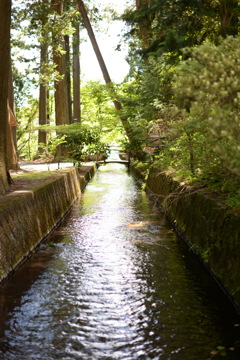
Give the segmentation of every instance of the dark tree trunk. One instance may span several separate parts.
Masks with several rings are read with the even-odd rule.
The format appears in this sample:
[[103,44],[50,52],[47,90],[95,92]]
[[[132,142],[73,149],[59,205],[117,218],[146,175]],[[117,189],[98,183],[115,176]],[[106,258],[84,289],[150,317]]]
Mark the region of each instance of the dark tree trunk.
[[[143,19],[139,25],[140,35],[142,47],[143,49],[148,48],[151,43],[151,21],[150,17],[146,15]],[[151,1],[149,0],[136,0],[136,7],[137,11],[145,11],[147,10],[149,6]]]
[[236,35],[238,34],[239,16],[239,1],[237,0],[223,0],[219,1],[219,9],[218,14],[219,12],[220,22],[221,26],[220,35],[224,37],[231,35],[235,36]]
[[[48,116],[47,105],[47,98],[48,88],[46,83],[41,81],[39,91],[39,125],[46,125],[48,121],[47,116]],[[46,42],[45,42],[41,44],[40,55],[40,63],[41,73],[43,70],[44,66],[47,62],[48,58],[48,46]],[[38,142],[39,146],[38,149],[39,153],[44,153],[44,146],[46,146],[47,142],[47,133],[44,131],[39,130],[38,135]]]
[[79,22],[75,22],[74,24],[75,32],[73,35],[73,88],[73,118],[74,122],[80,122],[81,118],[81,107],[80,78],[80,31]]
[[1,0],[0,3],[0,65],[1,63],[0,70],[0,194],[2,194],[8,189],[9,185],[9,180],[7,164],[7,145],[6,141],[7,135],[8,108],[7,104],[8,96],[8,83],[9,79],[10,57],[10,34],[11,12],[11,0]]
[[66,58],[66,74],[67,92],[68,101],[69,117],[69,123],[71,123],[73,122],[72,113],[72,105],[71,86],[71,68],[70,49],[70,44],[69,37],[70,36],[66,35],[64,37],[65,42]]
[[[54,34],[53,38],[53,42],[57,46],[53,46],[53,60],[56,66],[56,69],[61,78],[61,79],[56,80],[54,85],[55,89],[55,113],[56,125],[69,124],[69,118],[68,95],[68,91],[66,71],[66,55],[61,53],[56,49],[59,45],[65,52],[65,44],[64,39],[62,35]],[[63,15],[63,10],[64,0],[52,0],[51,4],[54,11],[58,13],[58,15]]]
[[8,111],[9,119],[7,126],[7,151],[8,169],[18,169],[19,167],[18,162],[17,149],[16,128],[18,124],[17,123],[16,121],[15,108],[14,93],[13,86],[12,71],[11,56],[10,59],[9,75],[8,86],[8,107],[9,105]]

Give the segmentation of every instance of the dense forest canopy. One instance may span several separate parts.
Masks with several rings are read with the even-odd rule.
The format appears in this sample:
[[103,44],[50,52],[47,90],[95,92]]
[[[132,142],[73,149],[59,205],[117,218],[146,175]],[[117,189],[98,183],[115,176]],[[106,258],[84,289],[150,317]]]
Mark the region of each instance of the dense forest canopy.
[[[1,69],[1,118],[0,159],[2,179],[1,192],[7,188],[7,171],[13,167],[17,167],[16,154],[22,159],[45,157],[74,157],[81,162],[86,155],[104,152],[109,143],[118,142],[134,157],[148,166],[153,163],[179,180],[204,186],[224,196],[227,204],[238,210],[240,206],[239,178],[240,174],[239,108],[240,92],[240,68],[239,5],[238,0],[131,0],[125,2],[120,14],[108,6],[96,6],[96,2],[75,0],[28,1],[14,0],[11,9],[7,0],[2,0],[0,10],[1,22],[0,35],[6,46],[1,48],[1,63],[7,64],[8,69]],[[101,56],[101,49],[96,50],[106,83],[97,81],[80,83],[80,49],[82,29],[87,28],[91,40],[97,47],[97,38],[104,25],[120,19],[126,23],[126,32],[117,46],[119,51],[125,42],[129,48],[128,56],[129,72],[121,84],[113,84]],[[9,126],[8,109],[17,117],[18,126]],[[12,20],[11,31],[11,59],[9,34],[10,28],[10,15]]]

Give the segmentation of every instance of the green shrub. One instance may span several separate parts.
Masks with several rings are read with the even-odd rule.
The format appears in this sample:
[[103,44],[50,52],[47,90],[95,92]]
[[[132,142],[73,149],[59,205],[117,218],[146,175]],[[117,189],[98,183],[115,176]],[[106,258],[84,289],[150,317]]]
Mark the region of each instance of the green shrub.
[[[211,156],[207,163],[208,168],[211,162],[221,161],[221,166],[230,172],[240,176],[240,85],[240,37],[228,37],[217,46],[207,43],[192,50],[191,57],[180,65],[176,78],[175,87],[175,95],[180,107],[184,109],[184,118],[181,123],[181,131],[195,135],[197,133],[206,138],[206,145]],[[205,167],[206,158],[204,149],[201,149],[202,143],[195,143],[195,152],[199,152],[199,157],[203,154],[201,168]]]

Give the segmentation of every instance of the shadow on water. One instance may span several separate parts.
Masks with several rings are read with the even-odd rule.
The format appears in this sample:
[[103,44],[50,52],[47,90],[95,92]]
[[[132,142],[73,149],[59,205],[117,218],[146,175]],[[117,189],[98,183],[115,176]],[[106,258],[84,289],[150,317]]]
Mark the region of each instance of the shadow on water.
[[90,359],[94,360],[111,359],[151,359],[202,360],[222,358],[215,353],[218,346],[227,347],[227,359],[235,360],[240,358],[238,349],[230,350],[240,338],[239,327],[239,317],[214,282],[196,259],[189,251],[184,242],[176,236],[160,211],[140,188],[122,165],[112,164],[100,168],[88,186],[80,200],[74,206],[70,214],[34,255],[0,290],[1,317],[0,332],[0,359],[11,360]]

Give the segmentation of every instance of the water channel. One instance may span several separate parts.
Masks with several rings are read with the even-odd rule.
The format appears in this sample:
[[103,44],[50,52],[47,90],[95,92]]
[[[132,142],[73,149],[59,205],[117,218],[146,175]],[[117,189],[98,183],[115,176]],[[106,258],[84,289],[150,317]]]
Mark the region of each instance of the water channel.
[[[109,164],[100,167],[83,194],[60,226],[21,269],[0,289],[0,360],[7,360],[102,360],[123,359],[128,360],[149,359],[202,360],[213,359],[211,353],[219,346],[231,347],[240,339],[239,328],[239,318],[217,287],[190,252],[183,241],[177,237],[161,212],[131,176],[124,165],[116,164]],[[238,350],[228,350],[227,359],[240,359]]]

